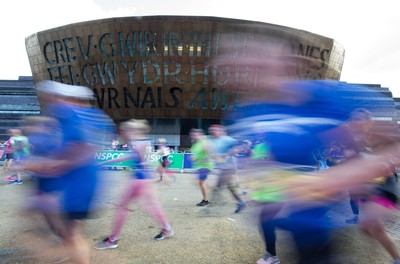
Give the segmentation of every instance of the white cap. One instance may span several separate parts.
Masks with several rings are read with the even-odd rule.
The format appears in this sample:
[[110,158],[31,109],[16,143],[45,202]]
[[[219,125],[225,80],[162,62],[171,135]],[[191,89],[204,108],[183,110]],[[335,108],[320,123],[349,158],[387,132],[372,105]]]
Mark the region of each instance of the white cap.
[[82,86],[71,85],[57,82],[49,80],[43,80],[45,81],[41,81],[36,84],[36,88],[38,91],[67,97],[71,97],[85,99],[94,99],[94,92],[90,89],[88,87]]

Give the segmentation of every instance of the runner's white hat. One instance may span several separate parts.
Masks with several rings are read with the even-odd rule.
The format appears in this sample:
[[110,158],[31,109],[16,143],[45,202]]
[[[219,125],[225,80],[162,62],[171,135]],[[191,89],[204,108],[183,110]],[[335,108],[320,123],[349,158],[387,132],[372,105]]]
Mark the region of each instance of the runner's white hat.
[[71,85],[53,81],[49,80],[46,80],[36,83],[36,88],[39,92],[43,92],[61,96],[78,98],[85,99],[89,100],[94,99],[94,93],[90,88],[83,86]]

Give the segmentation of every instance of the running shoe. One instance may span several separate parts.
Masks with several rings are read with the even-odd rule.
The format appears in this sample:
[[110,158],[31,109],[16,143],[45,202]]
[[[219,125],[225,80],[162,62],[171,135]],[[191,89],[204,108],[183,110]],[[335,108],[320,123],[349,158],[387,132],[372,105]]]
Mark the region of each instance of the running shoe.
[[280,264],[280,262],[277,256],[273,256],[267,252],[267,253],[264,254],[262,258],[257,261],[257,264]]
[[9,176],[5,178],[7,179],[5,180],[10,181],[15,181],[16,179],[16,178],[12,176]]
[[245,202],[242,202],[237,204],[237,210],[236,208],[235,213],[239,213],[248,206],[247,205]]
[[204,206],[209,205],[209,201],[207,199],[207,201],[203,199],[200,203],[196,204],[198,206]]
[[173,229],[168,229],[170,230],[164,229],[162,229],[162,230],[159,234],[154,237],[155,240],[163,240],[164,238],[171,237],[175,234],[174,233]]
[[345,221],[346,223],[351,224],[357,224],[359,221],[359,217],[357,216],[352,217],[354,218],[346,219]]
[[97,242],[94,247],[97,250],[99,250],[114,249],[118,247],[118,243],[116,242],[119,240],[112,241],[107,237],[101,241]]
[[11,185],[19,185],[23,183],[21,180],[15,180],[8,183]]

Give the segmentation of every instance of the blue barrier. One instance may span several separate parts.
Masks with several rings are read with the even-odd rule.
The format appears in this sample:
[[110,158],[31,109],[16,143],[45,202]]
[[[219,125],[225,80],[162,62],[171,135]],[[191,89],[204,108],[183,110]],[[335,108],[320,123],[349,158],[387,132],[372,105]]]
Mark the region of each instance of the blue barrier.
[[192,167],[192,161],[191,156],[194,154],[190,153],[184,153],[183,164],[183,169],[191,169]]

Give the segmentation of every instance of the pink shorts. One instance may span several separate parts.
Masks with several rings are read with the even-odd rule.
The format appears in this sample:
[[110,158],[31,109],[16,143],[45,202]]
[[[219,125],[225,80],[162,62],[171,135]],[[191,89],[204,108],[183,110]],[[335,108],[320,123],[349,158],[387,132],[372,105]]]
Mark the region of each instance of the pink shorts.
[[368,197],[368,200],[376,203],[386,208],[391,209],[399,209],[399,208],[396,203],[395,203],[389,199],[383,196],[379,196],[378,195],[374,196]]

